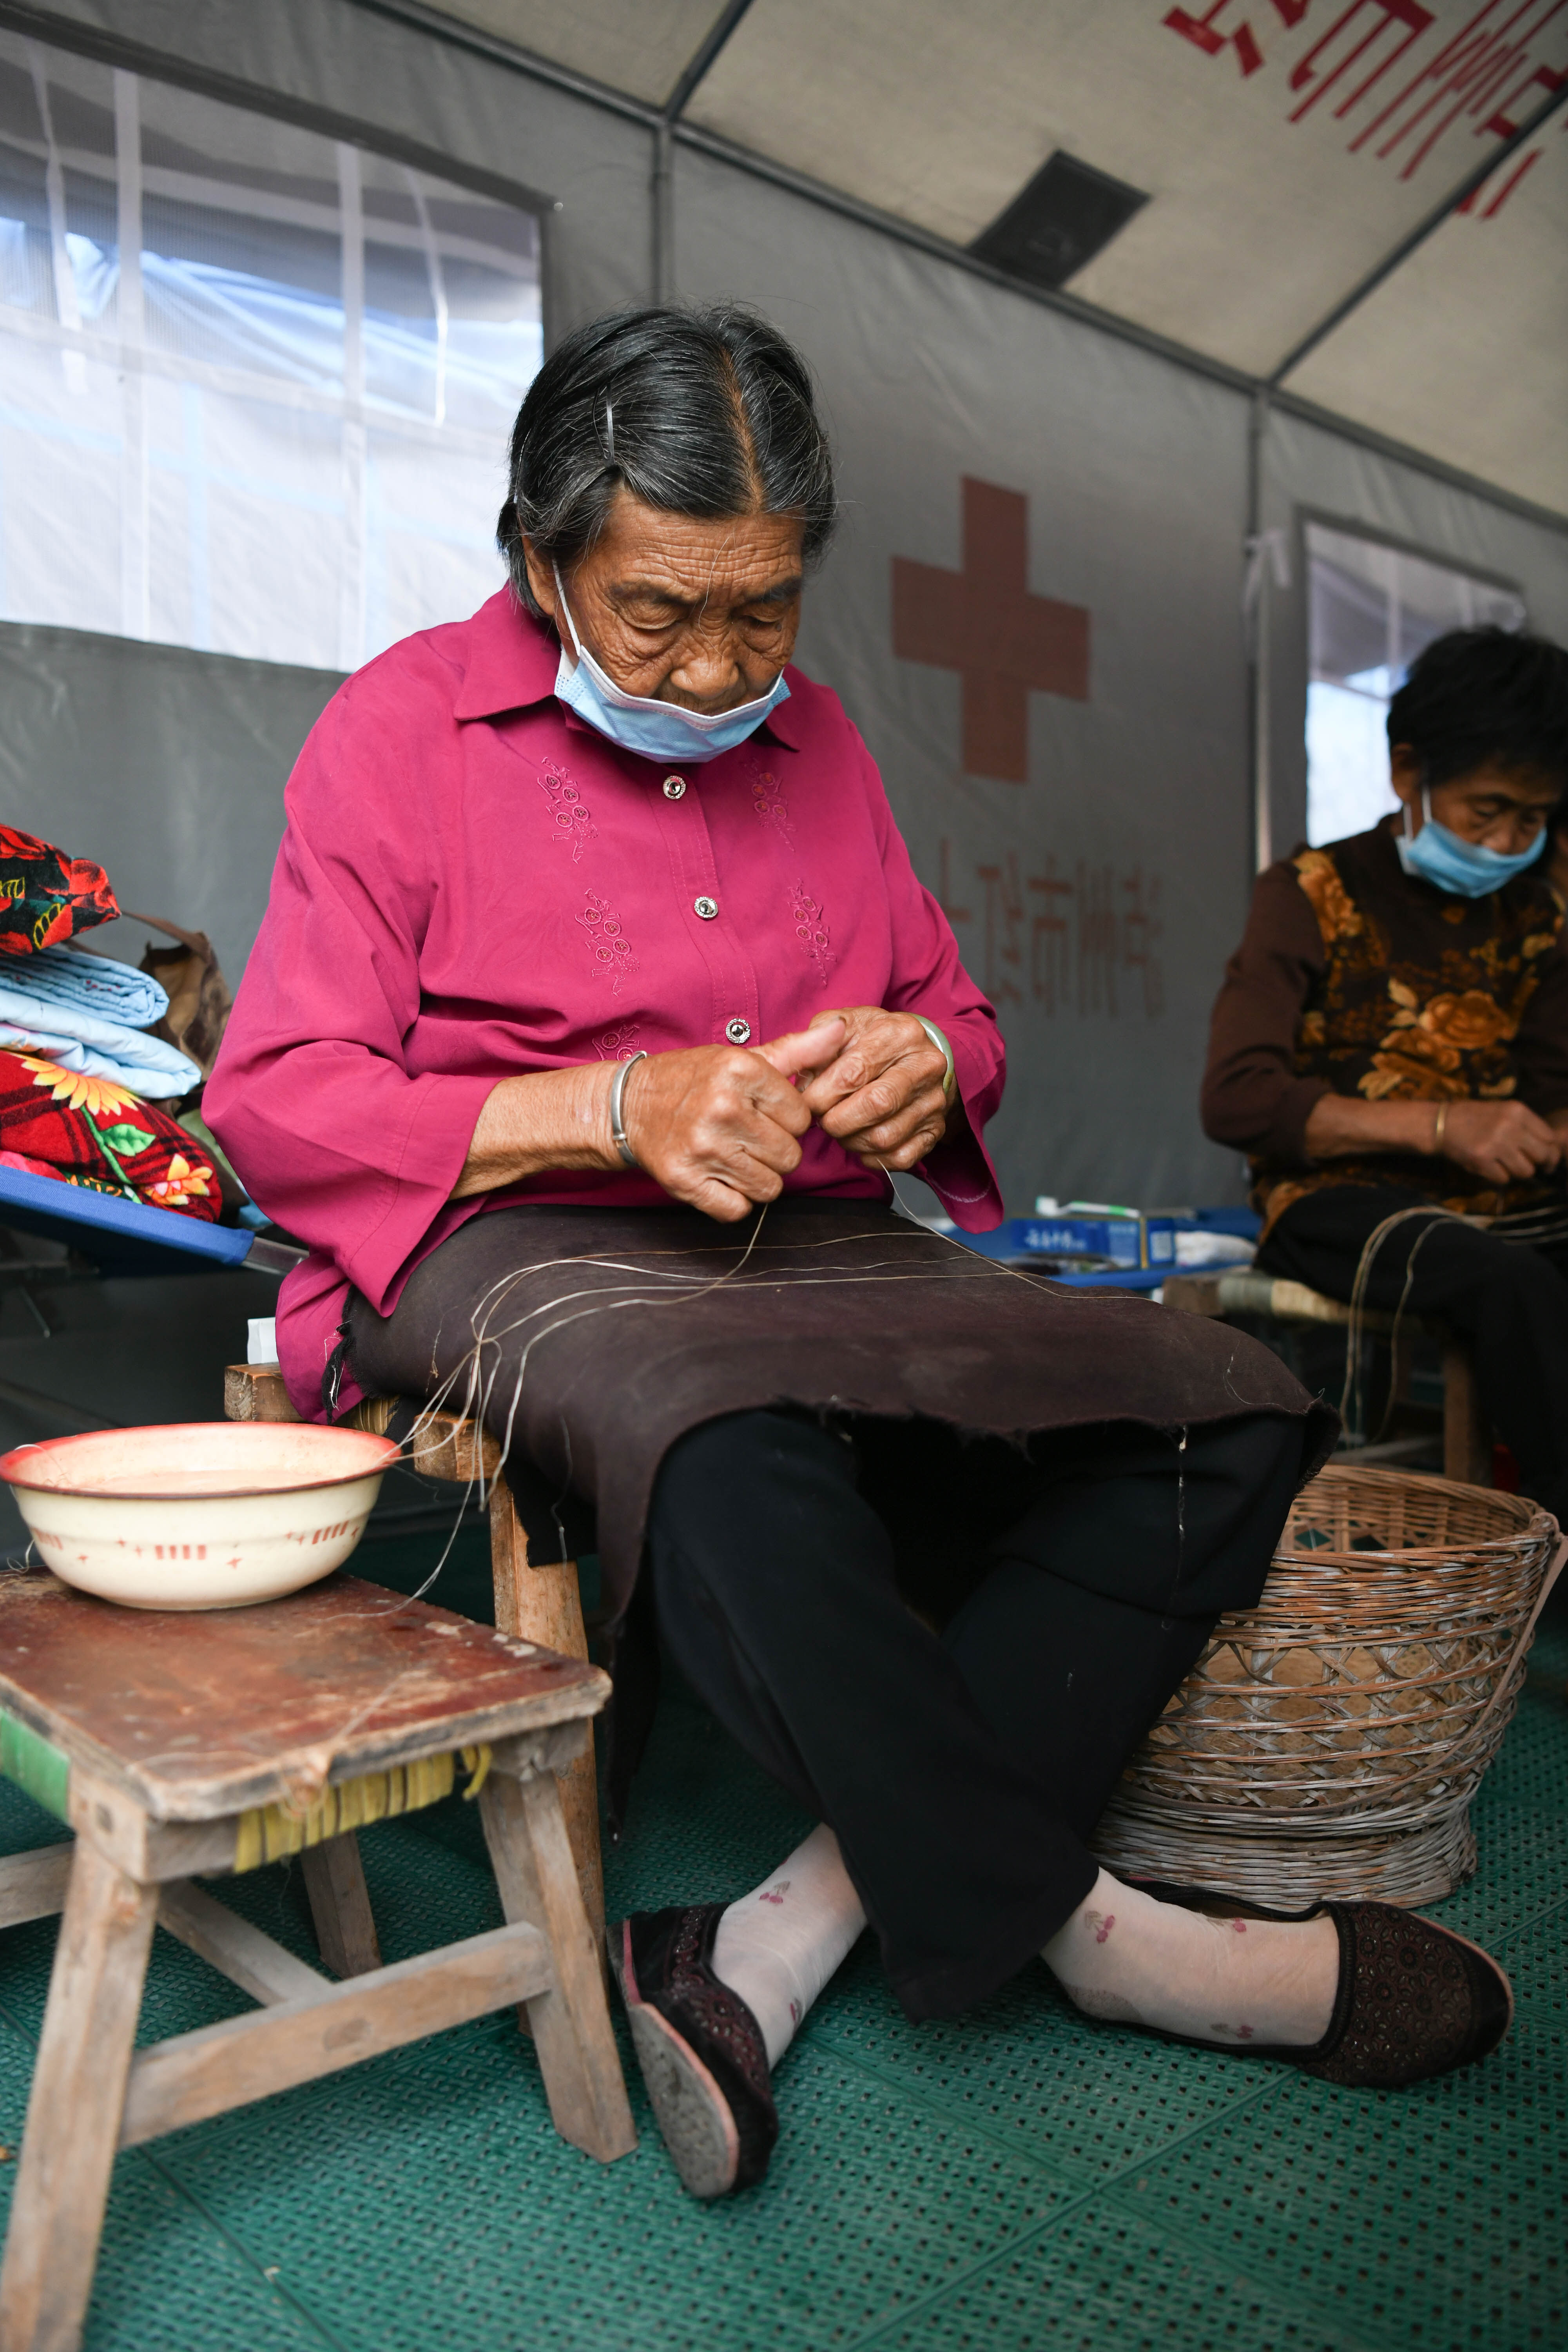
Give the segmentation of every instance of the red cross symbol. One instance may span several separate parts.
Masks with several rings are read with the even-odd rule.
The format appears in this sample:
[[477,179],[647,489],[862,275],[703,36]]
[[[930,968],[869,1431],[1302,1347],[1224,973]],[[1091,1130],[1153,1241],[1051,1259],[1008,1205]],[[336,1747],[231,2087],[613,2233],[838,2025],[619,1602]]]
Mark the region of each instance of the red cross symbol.
[[963,572],[953,572],[895,556],[892,562],[893,648],[900,657],[959,671],[963,679],[963,765],[966,773],[1023,783],[1027,776],[1027,692],[1032,689],[1088,700],[1089,613],[1084,608],[1029,593],[1027,583],[1027,499],[1020,494],[967,477],[963,478]]

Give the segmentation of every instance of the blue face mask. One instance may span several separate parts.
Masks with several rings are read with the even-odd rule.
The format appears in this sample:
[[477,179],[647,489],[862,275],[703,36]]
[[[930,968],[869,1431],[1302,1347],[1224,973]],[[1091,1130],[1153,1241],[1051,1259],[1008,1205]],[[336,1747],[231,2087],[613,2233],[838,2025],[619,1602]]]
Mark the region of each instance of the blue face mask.
[[1422,788],[1423,828],[1412,836],[1408,806],[1405,813],[1403,835],[1395,843],[1405,873],[1424,878],[1444,891],[1476,899],[1496,891],[1536,862],[1545,843],[1545,826],[1531,848],[1511,856],[1467,842],[1432,817],[1429,790]]
[[686,765],[704,763],[745,741],[790,692],[781,672],[768,694],[727,711],[707,715],[625,691],[612,680],[584,646],[570,613],[557,569],[555,583],[561,608],[578,656],[573,668],[563,644],[554,690],[557,698],[592,727],[625,750],[654,761]]

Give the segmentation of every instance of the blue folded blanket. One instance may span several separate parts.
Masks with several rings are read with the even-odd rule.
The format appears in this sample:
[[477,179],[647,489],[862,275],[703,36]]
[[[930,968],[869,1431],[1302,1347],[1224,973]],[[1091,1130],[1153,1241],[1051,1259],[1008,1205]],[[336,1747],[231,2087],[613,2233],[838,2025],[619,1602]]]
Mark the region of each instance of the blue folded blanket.
[[201,1079],[200,1067],[163,1040],[59,1003],[51,1003],[4,983],[8,974],[0,973],[0,1047],[32,1051],[67,1069],[106,1079],[150,1099],[177,1097],[192,1090]]
[[127,1029],[148,1029],[169,1011],[167,993],[153,977],[105,956],[58,946],[0,963],[0,987],[13,988],[52,1005],[71,1007]]

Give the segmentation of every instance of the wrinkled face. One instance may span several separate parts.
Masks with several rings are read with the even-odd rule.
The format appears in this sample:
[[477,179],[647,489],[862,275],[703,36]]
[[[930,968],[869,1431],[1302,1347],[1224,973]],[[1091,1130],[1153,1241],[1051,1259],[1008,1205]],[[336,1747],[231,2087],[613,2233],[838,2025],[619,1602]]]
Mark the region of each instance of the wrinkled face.
[[[1463,840],[1508,856],[1520,856],[1539,841],[1543,827],[1563,793],[1564,779],[1540,769],[1503,767],[1489,761],[1431,790],[1431,816]],[[1421,768],[1415,752],[1407,746],[1397,746],[1391,754],[1392,787],[1409,811],[1412,832],[1419,832],[1423,823]]]
[[[571,618],[587,648],[614,682],[627,692],[708,714],[721,713],[767,693],[792,654],[799,622],[803,579],[803,526],[799,517],[762,514],[714,520],[677,516],[645,504],[622,488],[595,542],[563,576]],[[576,653],[549,561],[525,541],[530,583],[542,608],[554,620],[569,659]]]

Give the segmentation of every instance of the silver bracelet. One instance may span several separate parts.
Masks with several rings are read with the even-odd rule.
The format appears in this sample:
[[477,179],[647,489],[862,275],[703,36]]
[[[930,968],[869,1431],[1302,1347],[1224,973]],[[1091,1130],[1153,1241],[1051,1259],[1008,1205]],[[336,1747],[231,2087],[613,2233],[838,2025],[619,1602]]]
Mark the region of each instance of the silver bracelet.
[[618,1064],[612,1084],[609,1103],[609,1116],[612,1139],[622,1160],[629,1168],[639,1168],[640,1164],[630,1146],[624,1126],[624,1096],[627,1076],[634,1064],[648,1057],[647,1050],[640,1050]]
[[924,1016],[913,1015],[926,1032],[931,1042],[944,1056],[945,1067],[942,1084],[945,1101],[951,1105],[956,1090],[956,1077],[954,1059],[950,1044],[943,1032],[933,1023]]

